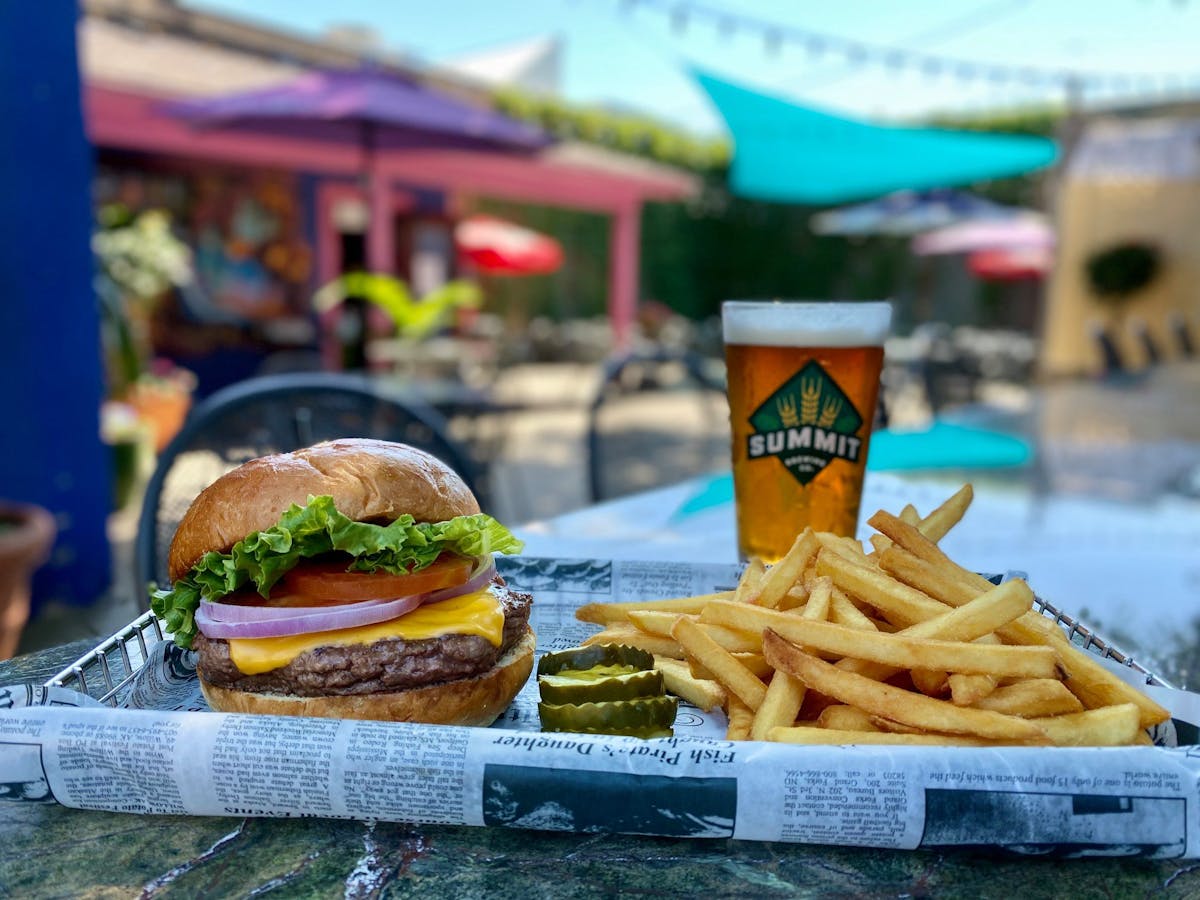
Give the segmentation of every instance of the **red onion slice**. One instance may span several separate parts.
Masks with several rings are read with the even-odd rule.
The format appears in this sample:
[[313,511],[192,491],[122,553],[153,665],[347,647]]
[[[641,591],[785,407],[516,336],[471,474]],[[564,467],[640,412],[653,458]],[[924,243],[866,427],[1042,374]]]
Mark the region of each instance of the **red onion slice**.
[[373,601],[341,607],[325,607],[286,619],[266,619],[255,622],[228,622],[212,618],[207,607],[213,604],[202,605],[195,614],[196,625],[206,637],[225,639],[278,637],[370,625],[399,617],[422,605],[423,594],[386,601]]
[[468,580],[460,585],[432,592],[391,599],[379,599],[329,607],[283,607],[245,606],[209,601],[201,602],[195,616],[196,625],[206,637],[219,639],[277,637],[369,625],[399,617],[426,603],[435,603],[484,589],[496,574],[492,557],[481,558]]
[[353,603],[324,606],[283,606],[247,605],[214,601],[201,601],[200,608],[207,610],[208,617],[215,621],[231,623],[250,623],[271,620],[284,620],[313,614],[323,609],[347,609],[373,606],[395,598],[378,598]]

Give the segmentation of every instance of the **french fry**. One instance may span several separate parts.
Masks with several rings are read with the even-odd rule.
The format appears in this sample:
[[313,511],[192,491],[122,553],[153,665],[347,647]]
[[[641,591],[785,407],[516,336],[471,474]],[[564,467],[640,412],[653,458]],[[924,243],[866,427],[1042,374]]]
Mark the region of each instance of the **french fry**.
[[[631,622],[648,635],[658,635],[670,638],[675,623],[681,618],[698,619],[695,615],[683,616],[668,612],[642,610],[629,612]],[[757,633],[740,632],[720,626],[706,626],[705,630],[723,648],[732,652],[761,653],[761,636]]]
[[818,621],[827,621],[829,617],[830,606],[832,597],[832,582],[827,576],[816,579],[815,585],[809,595],[808,600],[800,614],[801,618]]
[[[965,706],[977,705],[978,701],[990,695],[996,688],[998,684],[998,679],[990,675],[968,674],[955,673],[948,676],[948,686],[950,690],[951,699],[956,705]],[[998,644],[999,640],[993,633],[976,638],[977,643]]]
[[952,673],[947,680],[952,702],[960,706],[976,706],[980,701],[988,696],[996,689],[998,682],[996,678],[990,675]]
[[1027,718],[1053,716],[1082,711],[1082,703],[1057,679],[1030,679],[996,688],[992,693],[973,704],[978,708],[986,709]]
[[787,610],[796,609],[805,606],[808,601],[809,592],[805,586],[798,582],[785,595],[776,608],[780,610]]
[[728,695],[718,682],[693,677],[687,664],[682,661],[661,657],[655,657],[655,668],[662,672],[665,687],[667,691],[691,703],[704,711],[710,711],[725,704]]
[[672,628],[677,620],[684,615],[695,617],[699,614],[686,614],[657,610],[648,610],[640,609],[628,611],[628,621],[641,630],[650,634],[669,636]]
[[[695,658],[730,692],[736,695],[754,711],[761,706],[766,693],[766,685],[745,666],[717,644],[698,623],[687,619],[679,619],[673,630],[673,636],[686,651],[689,657]],[[739,605],[749,609],[754,607]]]
[[817,571],[819,575],[829,576],[838,588],[867,602],[891,620],[903,625],[910,625],[938,615],[946,610],[946,605],[889,577],[881,571],[852,563],[843,557],[822,550],[817,559]]
[[948,605],[959,606],[973,599],[981,592],[959,581],[950,573],[925,560],[919,558],[901,547],[890,545],[878,555],[878,563],[883,570],[900,581]]
[[[897,633],[912,638],[930,638],[953,641],[972,641],[989,634],[1006,623],[1020,616],[1032,603],[1033,593],[1023,581],[1015,579],[998,586],[969,603],[955,609],[948,608],[941,615],[913,625]],[[886,679],[899,670],[859,660],[840,660],[837,667],[878,680]]]
[[996,740],[1015,740],[1025,742],[1048,742],[1045,733],[1031,721],[988,711],[959,707],[843,671],[803,651],[772,631],[764,634],[764,657],[778,669],[783,669],[805,683],[808,688],[877,716],[937,733],[970,735]]
[[947,693],[949,676],[947,671],[918,668],[914,668],[910,673],[913,684],[921,693],[931,697],[943,697]]
[[816,533],[816,538],[821,548],[857,564],[873,567],[873,563],[868,558],[857,541],[825,532]]
[[932,542],[937,543],[960,521],[973,500],[973,489],[970,484],[966,484],[918,523],[913,523],[905,518],[902,511],[900,518],[908,524],[917,524],[919,531]]
[[1120,679],[1082,651],[1070,644],[1066,637],[1057,628],[1051,640],[1051,646],[1058,652],[1060,666],[1064,674],[1063,683],[1086,707],[1091,708],[1130,704],[1136,706],[1139,711],[1139,726],[1144,729],[1163,722],[1170,718],[1169,712],[1155,701]]
[[737,602],[748,603],[756,602],[765,570],[763,562],[760,558],[754,557],[749,562],[740,577],[732,599]]
[[[765,681],[769,680],[775,670],[765,660],[761,653],[748,653],[736,652],[731,654],[735,659],[759,679]],[[694,659],[688,657],[685,661],[694,677],[705,680],[716,680],[712,674],[704,666]]]
[[831,596],[829,620],[850,627],[865,630],[878,630],[873,621],[859,610],[840,589],[835,586],[831,591]]
[[1127,703],[1074,713],[1025,720],[1040,728],[1057,746],[1118,746],[1134,744],[1141,729],[1140,713],[1136,705]]
[[821,711],[816,721],[817,726],[834,730],[857,731],[879,731],[878,727],[873,723],[870,715],[855,707],[842,704],[836,704],[827,707]]
[[880,716],[869,716],[870,720],[873,726],[879,731],[888,732],[899,734],[919,734],[924,733],[921,729],[906,725],[900,723]]
[[632,602],[595,604],[585,604],[577,609],[575,615],[578,620],[601,625],[624,624],[629,623],[629,611],[655,610],[683,614],[698,614],[705,604],[713,599],[731,599],[734,592],[718,592],[699,596]]
[[746,630],[771,628],[782,637],[816,652],[865,660],[899,668],[917,668],[1018,677],[1053,677],[1056,673],[1056,653],[1048,647],[991,645],[932,639],[900,632],[892,635],[849,628],[831,623],[806,620],[793,614],[734,604],[727,601],[714,601],[701,614],[701,621]]
[[772,741],[796,744],[825,745],[915,745],[946,746],[987,746],[989,742],[960,735],[897,733],[877,731],[846,731],[806,726],[774,727],[767,738]]
[[678,659],[684,659],[683,649],[677,641],[671,638],[646,633],[631,627],[618,627],[614,626],[589,637],[582,642],[583,647],[594,644],[620,644],[640,648],[656,656]]
[[762,703],[755,713],[751,731],[751,740],[767,740],[767,736],[772,728],[783,725],[790,725],[794,723],[802,705],[806,691],[805,686],[786,671],[776,670],[770,681]]
[[[905,504],[898,517],[901,521],[917,527],[925,536],[935,543],[941,540],[961,519],[973,498],[973,487],[968,483],[927,516],[923,520],[912,504]],[[871,536],[870,541],[875,550],[871,556],[875,558],[892,544],[891,539],[882,534]]]
[[727,709],[728,723],[726,739],[732,741],[748,740],[753,719],[753,711],[734,694],[729,694],[727,701]]
[[782,559],[768,570],[763,578],[756,603],[764,607],[775,608],[799,578],[818,548],[817,538],[810,528],[806,530],[795,539],[792,546]]

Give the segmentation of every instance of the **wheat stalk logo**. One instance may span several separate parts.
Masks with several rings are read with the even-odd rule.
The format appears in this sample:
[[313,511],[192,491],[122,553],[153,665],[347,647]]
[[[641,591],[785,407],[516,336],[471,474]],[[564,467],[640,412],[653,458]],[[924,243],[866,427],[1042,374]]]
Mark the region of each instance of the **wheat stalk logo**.
[[819,381],[801,380],[801,421],[806,424],[811,424],[817,422],[822,390]]
[[824,403],[818,423],[819,427],[827,429],[834,424],[841,410],[842,404],[840,399],[832,398]]
[[776,408],[782,422],[785,427],[794,427],[800,425],[800,420],[796,411],[796,404],[794,398],[790,397],[781,397],[776,400]]

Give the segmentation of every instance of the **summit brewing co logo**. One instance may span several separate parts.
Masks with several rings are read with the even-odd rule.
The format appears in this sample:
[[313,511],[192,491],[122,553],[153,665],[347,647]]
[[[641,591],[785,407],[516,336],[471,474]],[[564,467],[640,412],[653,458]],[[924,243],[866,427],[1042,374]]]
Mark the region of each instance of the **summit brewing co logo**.
[[845,394],[819,363],[812,360],[784,383],[755,410],[749,419],[754,431],[746,440],[750,460],[773,456],[803,485],[808,485],[834,458],[858,462],[863,442],[857,434],[863,423],[862,417]]

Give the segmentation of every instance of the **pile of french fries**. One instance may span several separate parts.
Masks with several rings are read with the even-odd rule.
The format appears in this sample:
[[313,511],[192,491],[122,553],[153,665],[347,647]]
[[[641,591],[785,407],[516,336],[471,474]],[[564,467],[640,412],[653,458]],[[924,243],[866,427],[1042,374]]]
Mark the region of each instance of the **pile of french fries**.
[[1021,579],[996,585],[951,561],[937,545],[971,505],[972,491],[968,484],[924,519],[909,505],[897,517],[881,510],[867,521],[876,530],[870,551],[854,539],[805,530],[779,562],[769,567],[751,559],[734,591],[672,599],[582,606],[576,617],[605,627],[585,643],[621,643],[650,651],[669,691],[703,709],[724,708],[728,718],[728,738],[815,744],[879,744],[1108,746],[1150,743],[1146,729],[1169,718],[1168,711],[1071,644],[1059,626],[1033,610],[1033,593]]

